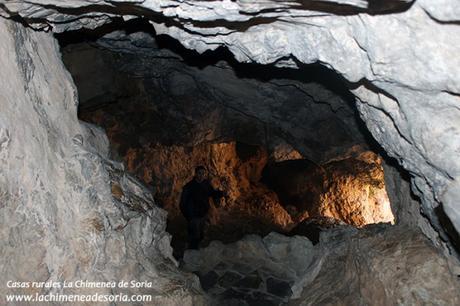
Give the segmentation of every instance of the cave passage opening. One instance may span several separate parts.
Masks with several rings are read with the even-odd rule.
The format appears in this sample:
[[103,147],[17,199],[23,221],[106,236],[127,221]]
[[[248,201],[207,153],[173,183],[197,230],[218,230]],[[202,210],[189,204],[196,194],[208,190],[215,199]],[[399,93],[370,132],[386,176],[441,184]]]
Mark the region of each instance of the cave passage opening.
[[319,230],[346,223],[360,228],[371,223],[395,223],[385,185],[382,163],[384,152],[372,138],[357,115],[353,97],[340,77],[334,72],[319,64],[303,65],[292,59],[284,59],[272,65],[241,64],[224,48],[201,54],[186,49],[173,39],[156,34],[146,21],[136,19],[126,22],[115,22],[92,31],[84,30],[56,35],[62,47],[63,60],[74,80],[79,92],[79,119],[105,128],[109,141],[111,158],[125,163],[127,169],[152,189],[156,202],[168,212],[168,230],[173,236],[174,255],[179,258],[187,246],[186,223],[178,207],[181,189],[193,176],[193,170],[198,164],[207,167],[212,184],[226,193],[225,198],[211,204],[209,223],[203,246],[214,240],[233,243],[247,234],[266,235],[273,231],[289,235],[304,235],[317,244]]

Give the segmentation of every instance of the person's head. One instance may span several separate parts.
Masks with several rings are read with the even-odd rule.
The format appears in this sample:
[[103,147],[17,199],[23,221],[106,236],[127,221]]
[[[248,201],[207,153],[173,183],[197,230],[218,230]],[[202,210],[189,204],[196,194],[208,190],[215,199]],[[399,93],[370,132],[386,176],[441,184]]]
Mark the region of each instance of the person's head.
[[195,180],[199,182],[201,182],[206,179],[206,174],[207,172],[205,167],[200,165],[195,168]]

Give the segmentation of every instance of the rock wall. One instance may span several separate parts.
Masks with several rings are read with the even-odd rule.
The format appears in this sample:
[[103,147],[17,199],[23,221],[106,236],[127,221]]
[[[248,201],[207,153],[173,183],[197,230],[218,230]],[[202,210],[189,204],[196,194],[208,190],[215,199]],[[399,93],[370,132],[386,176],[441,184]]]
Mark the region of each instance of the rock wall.
[[388,153],[412,175],[412,188],[422,201],[422,211],[437,231],[444,231],[435,210],[443,209],[458,233],[460,229],[460,213],[458,202],[460,162],[452,157],[458,154],[460,112],[458,108],[460,85],[458,78],[460,66],[458,38],[460,34],[458,5],[455,0],[433,1],[427,0],[407,1],[318,1],[305,3],[296,1],[201,1],[192,3],[174,0],[158,1],[73,1],[69,4],[48,0],[37,0],[25,2],[2,2],[3,15],[18,14],[34,27],[51,29],[58,32],[85,27],[94,28],[106,23],[116,16],[122,16],[127,19],[142,15],[150,21],[158,34],[166,34],[175,38],[188,48],[202,52],[226,46],[240,62],[255,62],[286,67],[298,67],[300,63],[318,62],[334,70],[345,78],[357,99],[357,108],[372,134]]
[[256,236],[247,236],[236,243],[225,245],[214,241],[209,247],[198,251],[190,250],[184,254],[184,268],[199,275],[205,290],[221,305],[414,305],[424,304],[455,305],[459,303],[458,279],[449,272],[449,265],[444,256],[432,246],[428,239],[418,231],[414,231],[405,226],[393,227],[382,225],[373,225],[359,231],[345,227],[340,227],[321,235],[321,242],[314,246],[306,238],[297,236],[289,238],[282,235],[273,233],[263,238]]
[[[129,149],[124,158],[127,165],[127,170],[149,183],[155,190],[155,197],[164,209],[168,211],[168,232],[173,235],[172,244],[174,248],[176,257],[182,257],[182,252],[187,246],[187,225],[179,209],[179,201],[183,186],[194,177],[194,168],[198,165],[203,165],[209,170],[209,177],[215,188],[225,191],[226,197],[216,202],[212,201],[209,216],[209,221],[203,245],[215,240],[226,242],[232,242],[242,238],[245,234],[254,233],[265,235],[272,231],[280,231],[287,230],[293,223],[291,217],[281,205],[276,194],[260,182],[261,172],[267,161],[267,153],[262,149],[256,147],[244,160],[238,153],[241,145],[231,142],[210,144],[202,143],[192,147],[172,146],[164,146],[157,144],[151,144],[138,149]],[[175,129],[173,125],[167,128]]]
[[[290,154],[284,148],[282,152],[274,151],[270,158],[264,148],[237,142],[221,143],[201,143],[192,147],[176,145],[167,146],[157,143],[149,143],[139,147],[130,147],[130,138],[124,137],[125,129],[141,130],[139,122],[126,125],[120,124],[124,119],[113,120],[109,113],[99,110],[91,116],[85,116],[92,122],[106,128],[117,151],[122,157],[128,171],[150,185],[155,192],[154,198],[168,213],[168,232],[174,235],[172,241],[176,257],[181,257],[187,242],[186,225],[178,207],[182,187],[194,176],[194,168],[198,165],[203,165],[208,169],[213,186],[226,192],[226,197],[211,206],[209,222],[203,245],[213,240],[219,240],[223,242],[234,242],[249,233],[265,235],[272,231],[288,232],[296,225],[308,218],[327,217],[359,227],[372,223],[389,222],[393,223],[394,219],[385,187],[381,158],[373,152],[358,154],[351,158],[326,164],[321,167],[304,159],[283,160]],[[176,130],[175,122],[163,127],[167,130]]]
[[[178,120],[162,121],[161,127],[153,124],[156,118],[168,118],[167,108],[161,106],[163,98],[140,99],[143,95],[134,91],[108,105],[100,104],[96,110],[81,111],[82,118],[106,129],[110,139],[113,154],[124,160],[129,171],[152,186],[156,191],[155,197],[169,213],[169,219],[176,221],[181,218],[178,207],[179,196],[182,188],[193,176],[195,166],[201,164],[206,166],[209,170],[215,186],[226,191],[228,196],[220,206],[227,211],[238,212],[237,216],[224,215],[221,209],[213,210],[213,224],[218,224],[219,220],[226,224],[221,230],[226,233],[225,227],[233,227],[224,220],[241,219],[239,230],[255,233],[269,233],[257,225],[263,224],[274,230],[285,230],[309,217],[328,216],[356,226],[382,222],[394,222],[385,186],[381,158],[371,151],[361,152],[364,146],[351,147],[345,156],[339,156],[344,159],[327,163],[320,166],[303,158],[296,150],[277,139],[280,145],[265,147],[243,143],[253,131],[250,125],[245,137],[235,133],[231,142],[224,143],[205,135],[215,135],[220,132],[211,129],[208,134],[192,133],[193,137],[179,135],[186,116],[201,126],[206,126],[211,122],[211,126],[234,125],[238,126],[238,122],[227,122],[226,118],[209,118],[195,119],[183,109],[177,111]],[[77,80],[87,75],[74,66],[76,62],[66,58]],[[178,105],[187,105],[190,97],[180,96],[170,102]],[[270,118],[277,124],[282,125],[291,118],[287,115]],[[257,221],[254,228],[246,227],[248,216]],[[207,108],[199,99],[192,102],[200,110]],[[200,86],[215,89],[208,82],[204,81]],[[223,235],[212,238],[227,241]],[[190,145],[188,139],[193,139],[194,145]],[[302,148],[302,144],[293,143],[297,147]],[[83,84],[92,83],[89,78]],[[265,142],[265,138],[253,141]],[[236,97],[230,95],[229,102]],[[71,53],[73,58],[79,53]],[[98,93],[92,101],[97,101]],[[126,80],[132,82],[132,77]],[[321,148],[315,148],[319,153]]]
[[389,223],[394,224],[394,218],[384,181],[384,171],[382,167],[382,158],[372,152],[366,152],[359,155],[354,158],[350,158],[342,161],[329,163],[324,166],[328,174],[326,182],[326,192],[320,196],[319,215],[333,218],[355,226],[361,227],[368,224],[377,223]]
[[383,169],[381,165],[382,159],[371,151],[362,153],[349,158],[324,164],[320,166],[306,160],[291,160],[268,164],[263,173],[263,181],[271,188],[277,192],[281,202],[287,209],[296,222],[300,222],[307,218],[327,217],[359,227],[373,223],[394,223],[394,218],[385,186]]
[[[145,181],[154,183],[158,191],[156,196],[170,213],[170,219],[176,219],[178,198],[181,188],[192,175],[194,165],[203,164],[222,180],[229,192],[229,204],[238,200],[238,209],[264,216],[268,212],[256,207],[271,207],[275,209],[266,220],[284,228],[292,222],[279,207],[278,200],[262,185],[256,187],[267,157],[254,158],[252,164],[241,160],[232,145],[219,144],[211,145],[206,143],[238,140],[237,150],[245,142],[259,145],[269,152],[270,159],[283,159],[280,148],[288,142],[308,157],[317,162],[356,156],[366,147],[352,109],[342,96],[317,83],[318,77],[300,78],[296,70],[245,66],[230,61],[223,55],[210,59],[203,56],[194,58],[189,54],[173,49],[171,45],[160,47],[163,42],[136,28],[146,24],[129,23],[129,30],[112,32],[93,42],[66,45],[63,49],[63,58],[81,92],[80,117],[107,129],[114,153],[126,161],[129,170]],[[292,193],[291,197],[297,197],[296,204],[283,199],[283,206],[297,207],[296,223],[308,216],[328,215],[358,226],[371,223],[392,221],[392,217],[383,183],[383,174],[379,160],[367,163],[352,157],[347,168],[342,162],[328,164],[326,174],[315,178],[304,165],[307,161],[293,161],[291,169],[275,172],[282,190],[279,194]],[[303,157],[298,152],[288,159],[298,159]],[[318,69],[304,73],[326,73]],[[366,183],[366,170],[372,173]],[[61,36],[64,43],[72,37]],[[324,179],[331,186],[324,186]],[[319,185],[315,188],[315,179]]]
[[213,242],[207,247],[199,251],[187,250],[184,256],[184,269],[198,274],[205,290],[206,290],[223,305],[282,305],[287,303],[289,299],[300,295],[304,286],[316,276],[312,271],[318,263],[318,252],[307,238],[298,236],[289,237],[276,233],[271,233],[263,238],[255,235],[249,235],[233,244],[223,244],[217,241]]
[[[63,59],[82,93],[80,109],[81,118],[85,119],[86,113],[98,108],[109,115],[104,121],[112,120],[111,125],[118,125],[118,133],[133,140],[133,145],[141,146],[149,142],[160,142],[166,145],[174,144],[191,146],[204,142],[217,142],[237,140],[250,144],[264,146],[271,153],[279,146],[287,143],[295,148],[304,156],[318,163],[344,157],[361,146],[365,149],[365,140],[359,129],[356,112],[344,97],[318,82],[318,74],[325,74],[325,69],[315,69],[305,70],[305,77],[295,69],[280,70],[262,66],[253,67],[237,63],[228,56],[222,55],[209,60],[204,56],[194,58],[184,50],[174,50],[171,43],[165,47],[160,47],[161,41],[144,32],[133,32],[116,31],[106,35],[91,44],[84,43],[67,45],[63,49]],[[173,130],[164,128],[173,125]]]
[[[422,201],[422,212],[444,239],[449,239],[443,233],[447,227],[435,211],[444,211],[458,234],[460,230],[460,211],[458,204],[460,162],[454,158],[458,154],[460,111],[458,107],[460,89],[459,76],[459,7],[455,0],[431,1],[317,1],[313,2],[283,1],[129,1],[77,0],[73,1],[37,0],[22,2],[2,0],[0,6],[2,16],[10,16],[34,27],[58,32],[85,27],[95,28],[118,16],[128,19],[141,16],[149,19],[158,34],[169,34],[188,48],[202,52],[225,46],[241,61],[297,68],[302,64],[317,62],[332,69],[345,78],[357,99],[357,107],[372,134],[390,155],[410,172],[412,189]],[[88,129],[79,126],[75,113],[75,91],[59,59],[56,45],[48,34],[30,32],[21,25],[1,20],[0,30],[1,46],[0,51],[1,70],[0,157],[2,164],[0,179],[2,284],[8,278],[31,280],[89,277],[102,280],[127,274],[157,279],[161,292],[168,292],[167,288],[178,288],[170,281],[175,272],[173,267],[165,279],[159,276],[160,270],[143,255],[162,251],[160,236],[153,240],[140,234],[131,235],[142,227],[138,224],[153,219],[139,210],[152,201],[135,204],[127,200],[137,184],[127,186],[120,182],[109,186],[111,163],[102,163],[101,153],[88,144]],[[458,285],[434,250],[416,246],[422,239],[401,227],[385,233],[401,239],[384,245],[385,234],[362,250],[361,239],[355,240],[350,248],[339,248],[341,261],[332,260],[315,287],[306,288],[305,302],[323,303],[329,301],[321,291],[325,283],[334,284],[334,302],[355,303],[413,303],[458,304]],[[112,257],[101,253],[109,237],[127,244],[122,257]],[[420,211],[403,195],[396,199],[408,211],[398,213],[406,223],[415,221],[409,215]],[[187,291],[172,294],[173,301],[191,301],[193,294]],[[111,222],[126,222],[126,218],[134,221],[117,232],[110,227]],[[123,218],[111,192],[115,199],[129,206]],[[141,252],[135,252],[127,237],[132,238],[136,245],[144,245]],[[421,286],[408,281],[404,275],[411,275],[410,280],[422,279]],[[161,218],[161,210],[142,208]],[[367,256],[353,260],[354,249]],[[408,259],[404,270],[397,264],[402,258]],[[158,301],[165,302],[169,298],[157,292]],[[378,267],[379,278],[373,278],[374,266]],[[119,261],[126,263],[127,271],[120,269]],[[404,274],[397,283],[393,280],[399,273]],[[336,300],[346,294],[351,300]],[[176,276],[181,284],[187,283],[181,276]],[[363,269],[345,270],[354,265]],[[358,296],[348,294],[350,287]],[[142,269],[133,263],[143,262]],[[432,289],[427,297],[426,285]]]
[[[302,292],[298,301],[293,301],[293,305],[339,304],[344,305],[395,305],[399,304],[408,305],[427,304],[454,305],[458,303],[460,297],[458,293],[458,280],[450,273],[449,264],[439,251],[434,248],[427,238],[418,232],[402,226],[389,229],[381,226],[371,226],[367,229],[351,236],[341,229],[328,233],[321,237],[321,242],[318,246],[325,248],[321,254],[327,254],[320,263],[321,267],[317,277]],[[330,284],[326,292],[323,284]]]
[[[167,214],[156,206],[150,192],[137,180],[125,172],[122,164],[108,160],[108,140],[100,129],[88,124],[80,124],[77,118],[77,99],[76,90],[69,74],[62,64],[58,44],[49,33],[35,32],[18,23],[0,19],[0,67],[0,110],[0,225],[0,253],[1,261],[0,292],[3,305],[6,294],[67,294],[71,293],[80,294],[149,294],[152,298],[152,304],[190,304],[204,300],[195,278],[179,273],[169,245],[170,237],[165,231]],[[23,282],[42,281],[60,282],[81,280],[96,281],[118,281],[122,279],[151,282],[153,288],[113,289],[85,289],[7,288],[7,281]]]
[[194,168],[198,165],[203,165],[209,170],[209,177],[214,187],[224,191],[227,195],[215,206],[228,210],[236,210],[247,211],[247,215],[256,214],[267,222],[272,222],[282,228],[293,222],[281,206],[275,193],[260,183],[261,173],[267,162],[267,153],[260,147],[250,148],[254,150],[245,160],[239,154],[240,147],[245,145],[231,142],[230,143],[202,144],[190,148],[188,147],[152,145],[138,150],[129,150],[125,158],[128,170],[152,185],[156,192],[155,196],[173,219],[179,215],[178,203],[183,186],[194,177]]

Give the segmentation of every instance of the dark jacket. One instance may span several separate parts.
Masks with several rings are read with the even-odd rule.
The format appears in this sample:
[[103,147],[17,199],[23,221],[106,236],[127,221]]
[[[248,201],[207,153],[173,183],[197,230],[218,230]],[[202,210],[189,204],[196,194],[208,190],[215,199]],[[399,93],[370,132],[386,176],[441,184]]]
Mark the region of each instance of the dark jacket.
[[209,201],[209,196],[217,199],[223,196],[223,192],[219,190],[215,190],[207,179],[200,183],[193,179],[186,184],[183,188],[181,196],[180,204],[180,208],[182,213],[187,220],[198,218],[202,218],[206,216],[209,210],[210,206]]

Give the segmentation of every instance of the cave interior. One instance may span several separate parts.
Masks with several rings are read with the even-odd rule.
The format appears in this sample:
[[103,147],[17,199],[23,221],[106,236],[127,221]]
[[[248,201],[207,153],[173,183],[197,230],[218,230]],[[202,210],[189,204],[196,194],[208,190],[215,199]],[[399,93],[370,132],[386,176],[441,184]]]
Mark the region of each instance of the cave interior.
[[[331,50],[340,54],[337,62],[324,41],[340,42],[342,22],[379,34],[383,26],[407,29],[392,34],[420,38],[441,26],[457,33],[458,21],[452,21],[422,1],[318,1],[285,3],[284,9],[259,9],[271,0],[256,9],[243,1],[200,1],[209,12],[232,11],[233,16],[192,22],[199,14],[177,19],[151,12],[141,3],[96,4],[63,8],[58,4],[17,6],[0,3],[0,11],[11,20],[1,19],[0,36],[6,47],[0,47],[1,75],[0,160],[6,164],[0,173],[0,208],[3,220],[1,258],[8,258],[2,278],[21,280],[142,280],[154,285],[102,291],[108,294],[143,294],[155,298],[151,305],[458,305],[460,301],[460,241],[458,230],[456,162],[449,156],[458,149],[453,136],[458,136],[458,96],[456,82],[438,77],[435,63],[413,77],[403,65],[407,55],[419,69],[418,45],[413,44],[395,58],[383,56],[392,48],[371,52],[381,42],[356,30],[354,42],[370,63],[371,79],[354,72],[362,67],[345,53],[352,44],[345,39],[345,47]],[[211,185],[225,196],[211,199],[203,238],[198,249],[190,249],[188,224],[179,207],[183,186],[194,178],[196,166],[204,166]],[[251,32],[268,30],[263,46],[275,47],[286,37],[309,37],[299,30],[322,31],[327,23],[337,31],[303,55],[318,53],[318,58],[272,55],[261,47]],[[167,9],[185,12],[195,6],[180,1]],[[23,293],[22,288],[0,288],[0,293]],[[41,288],[40,293],[75,292],[66,290]],[[233,4],[250,9],[234,12]],[[225,41],[227,36],[240,35],[234,41]],[[459,66],[440,63],[447,70]],[[447,57],[441,47],[436,56]],[[444,41],[443,30],[435,39]]]
[[179,260],[187,246],[186,219],[180,214],[179,203],[182,187],[193,178],[195,166],[206,166],[213,187],[225,192],[225,198],[212,200],[203,247],[215,239],[227,243],[237,241],[248,234],[266,235],[273,231],[289,235],[304,235],[317,244],[321,230],[342,225],[349,225],[360,228],[369,224],[383,223],[394,224],[394,218],[384,182],[383,157],[389,158],[369,133],[356,111],[353,98],[342,78],[331,70],[319,64],[304,65],[297,69],[254,64],[238,63],[225,48],[200,54],[186,49],[168,36],[157,36],[147,21],[137,19],[126,22],[116,22],[96,31],[80,30],[57,35],[61,48],[64,63],[72,75],[79,92],[79,119],[101,127],[107,132],[110,143],[111,158],[123,162],[129,171],[151,188],[157,204],[168,212],[168,231],[171,235],[175,255]]

